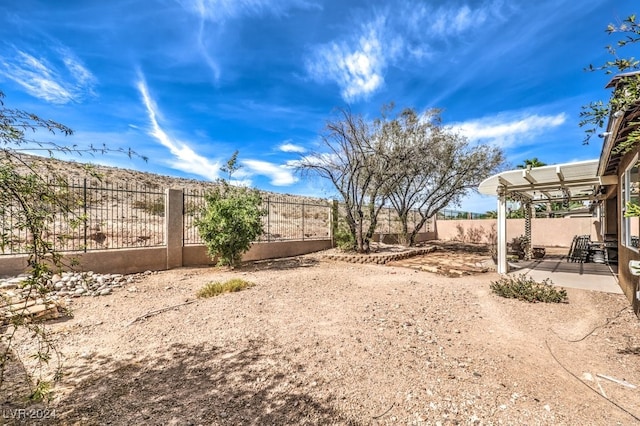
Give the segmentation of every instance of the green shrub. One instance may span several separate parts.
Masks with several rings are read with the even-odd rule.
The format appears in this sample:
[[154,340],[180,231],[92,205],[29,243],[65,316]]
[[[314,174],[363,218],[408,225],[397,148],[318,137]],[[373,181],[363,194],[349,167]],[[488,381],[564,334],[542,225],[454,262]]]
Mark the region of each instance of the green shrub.
[[236,292],[248,288],[252,287],[254,284],[244,280],[238,278],[234,278],[222,283],[220,282],[212,282],[207,284],[196,293],[197,298],[205,298],[214,297],[223,293],[228,292]]
[[350,251],[355,250],[356,245],[355,244],[355,240],[353,236],[349,230],[345,226],[341,224],[336,230],[334,235],[334,239],[336,247],[344,251]]
[[493,292],[498,295],[507,298],[514,298],[531,302],[564,303],[568,302],[567,294],[565,289],[554,287],[550,279],[546,279],[539,283],[524,274],[514,276],[506,276],[497,281],[493,281],[490,287]]
[[253,242],[263,233],[262,217],[265,213],[262,207],[262,200],[260,194],[257,190],[243,187],[235,187],[224,182],[210,192],[205,195],[205,206],[200,217],[196,222],[200,236],[207,247],[208,253],[212,258],[218,258],[218,266],[235,266],[240,262],[242,254],[248,250]]

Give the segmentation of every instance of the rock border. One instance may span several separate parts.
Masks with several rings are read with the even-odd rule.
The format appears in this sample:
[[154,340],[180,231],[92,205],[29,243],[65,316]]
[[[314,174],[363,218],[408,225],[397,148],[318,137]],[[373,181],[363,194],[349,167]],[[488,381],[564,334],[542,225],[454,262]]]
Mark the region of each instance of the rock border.
[[350,263],[367,264],[385,264],[392,261],[401,260],[420,255],[428,254],[437,250],[437,247],[433,246],[411,249],[397,253],[382,253],[362,254],[346,253],[342,254],[332,253],[323,255],[323,258],[327,260],[341,261]]

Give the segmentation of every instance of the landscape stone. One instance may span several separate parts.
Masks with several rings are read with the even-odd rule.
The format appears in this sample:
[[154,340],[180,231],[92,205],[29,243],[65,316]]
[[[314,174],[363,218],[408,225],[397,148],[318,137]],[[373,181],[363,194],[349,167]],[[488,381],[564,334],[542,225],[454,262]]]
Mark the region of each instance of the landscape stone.
[[[108,296],[113,293],[113,288],[121,288],[125,285],[133,283],[138,279],[152,273],[148,271],[138,274],[129,275],[115,274],[99,274],[92,271],[86,272],[64,272],[60,274],[53,274],[46,284],[48,292],[47,296],[49,300],[56,300],[64,297],[68,298]],[[16,277],[8,277],[0,279],[0,290],[5,295],[12,297],[24,298],[29,296],[29,289],[19,287],[22,282],[30,277],[26,273]],[[132,291],[138,291],[134,286]]]

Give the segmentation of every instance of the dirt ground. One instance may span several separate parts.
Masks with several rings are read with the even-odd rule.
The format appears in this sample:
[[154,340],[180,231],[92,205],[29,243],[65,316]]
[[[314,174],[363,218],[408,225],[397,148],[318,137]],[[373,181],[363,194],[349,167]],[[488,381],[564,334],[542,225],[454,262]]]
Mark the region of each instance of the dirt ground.
[[[24,421],[29,424],[196,425],[375,424],[408,424],[423,425],[474,424],[633,425],[640,416],[640,387],[629,388],[597,374],[640,386],[640,325],[624,296],[568,289],[569,304],[533,304],[501,298],[491,293],[488,285],[499,276],[491,272],[455,278],[398,266],[360,265],[324,260],[318,254],[291,259],[254,263],[232,272],[209,268],[187,268],[154,273],[105,297],[73,299],[73,318],[48,325],[64,357],[65,375],[56,388],[48,419]],[[207,282],[224,280],[237,276],[256,284],[248,290],[207,299],[195,299],[195,292]],[[0,397],[5,424],[23,424],[10,418],[22,404],[15,389]],[[190,301],[194,302],[142,318],[148,313]]]

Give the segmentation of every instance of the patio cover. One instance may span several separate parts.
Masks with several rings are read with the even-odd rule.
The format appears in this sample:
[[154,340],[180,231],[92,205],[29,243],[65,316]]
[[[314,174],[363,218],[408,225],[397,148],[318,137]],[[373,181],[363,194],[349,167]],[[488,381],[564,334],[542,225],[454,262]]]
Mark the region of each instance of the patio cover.
[[[579,162],[505,171],[492,176],[483,181],[479,186],[479,192],[486,195],[498,195],[498,224],[497,228],[498,238],[498,262],[497,269],[498,273],[508,273],[506,254],[506,206],[507,198],[535,204],[556,202],[589,200],[597,202],[600,186],[617,184],[617,176],[598,176],[598,168],[599,160],[588,160]],[[526,226],[530,230],[530,222]]]

